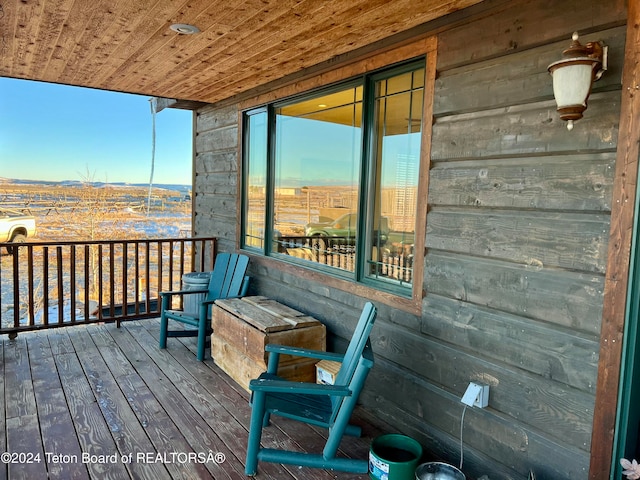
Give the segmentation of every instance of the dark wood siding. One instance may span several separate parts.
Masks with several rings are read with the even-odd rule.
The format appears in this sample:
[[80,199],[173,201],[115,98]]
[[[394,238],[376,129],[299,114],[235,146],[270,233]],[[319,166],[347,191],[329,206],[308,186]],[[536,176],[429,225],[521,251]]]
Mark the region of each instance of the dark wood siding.
[[222,251],[233,251],[236,247],[238,175],[238,114],[236,106],[219,109],[206,107],[198,111],[196,118],[195,158],[194,203],[195,214],[194,225],[194,232],[196,236],[210,235],[219,238],[218,249]]
[[[548,26],[550,10],[555,19],[568,4],[545,10],[539,2],[519,2],[499,15],[440,34],[434,112],[425,269],[426,294],[418,343],[395,339],[406,351],[423,350],[422,363],[415,356],[403,366],[416,372],[432,386],[429,397],[440,394],[435,411],[425,405],[409,410],[395,398],[409,426],[419,429],[414,417],[423,416],[426,429],[440,431],[426,447],[437,451],[459,435],[460,397],[470,379],[490,384],[490,409],[468,411],[465,422],[464,450],[473,452],[481,463],[468,458],[465,470],[473,475],[492,474],[483,463],[488,460],[514,469],[523,479],[530,468],[540,478],[569,479],[586,478],[588,473],[612,195],[615,164],[625,26],[615,26],[624,5],[613,5],[609,12],[590,17],[602,7],[591,1],[589,14],[571,18],[572,24]],[[611,47],[611,67],[592,93],[584,119],[569,133],[555,111],[547,65],[557,59],[567,44],[571,30],[589,30],[582,41],[600,40]],[[443,457],[454,463],[459,455],[450,444]],[[416,397],[422,389],[413,387]]]
[[[626,6],[624,0],[551,2],[522,0],[497,4],[495,10],[450,29],[439,27],[428,208],[422,315],[416,315],[382,304],[373,336],[377,362],[361,400],[380,417],[421,442],[432,457],[458,465],[460,458],[461,397],[471,380],[490,384],[489,408],[466,410],[464,426],[464,471],[472,478],[487,474],[492,479],[525,478],[531,469],[538,479],[584,479],[588,476],[618,131],[625,32]],[[196,234],[221,236],[221,250],[236,249],[237,108],[206,109],[198,115],[198,143],[196,187]],[[274,268],[272,263],[255,258],[251,265],[252,290],[315,316],[328,326],[330,346],[340,350],[353,328],[365,299],[324,284],[319,274],[308,275],[301,269]],[[596,85],[584,117],[569,133],[556,113],[547,65],[559,58],[575,29],[581,33],[581,41],[601,40],[610,47],[610,69]]]

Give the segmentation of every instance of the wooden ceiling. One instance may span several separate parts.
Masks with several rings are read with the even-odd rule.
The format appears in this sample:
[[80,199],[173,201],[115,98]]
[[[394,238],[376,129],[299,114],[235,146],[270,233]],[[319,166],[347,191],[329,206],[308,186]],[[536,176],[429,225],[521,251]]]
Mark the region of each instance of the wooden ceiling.
[[[0,76],[34,80],[186,100],[213,103],[305,69],[474,4],[482,0],[157,0],[0,0]],[[180,35],[168,28],[174,22],[196,25],[202,32],[196,35]]]

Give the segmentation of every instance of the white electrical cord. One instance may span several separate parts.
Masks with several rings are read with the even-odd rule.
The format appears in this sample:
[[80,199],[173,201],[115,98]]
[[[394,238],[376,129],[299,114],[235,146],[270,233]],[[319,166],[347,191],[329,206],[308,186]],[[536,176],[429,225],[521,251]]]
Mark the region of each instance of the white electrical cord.
[[461,416],[460,433],[460,464],[459,469],[462,470],[463,464],[463,431],[464,417],[466,412],[467,406],[468,405],[465,405]]

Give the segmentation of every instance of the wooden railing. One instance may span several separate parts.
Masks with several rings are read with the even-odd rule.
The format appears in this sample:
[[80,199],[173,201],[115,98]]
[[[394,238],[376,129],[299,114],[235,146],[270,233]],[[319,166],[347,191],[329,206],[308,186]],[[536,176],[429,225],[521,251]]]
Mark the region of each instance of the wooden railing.
[[[354,271],[355,267],[355,256],[356,250],[355,239],[347,237],[297,236],[280,236],[276,238],[278,252],[306,260],[339,268],[343,270]],[[392,279],[407,283],[412,281],[413,267],[412,245],[393,246],[386,246],[374,247],[374,253],[370,262],[370,270],[369,274],[378,277]]]
[[170,239],[122,240],[77,242],[44,242],[17,244],[0,244],[0,334],[7,333],[12,336],[21,331],[89,323],[126,320],[159,316],[159,292],[180,289],[182,277],[185,273],[212,270],[216,252],[216,238],[176,238]]

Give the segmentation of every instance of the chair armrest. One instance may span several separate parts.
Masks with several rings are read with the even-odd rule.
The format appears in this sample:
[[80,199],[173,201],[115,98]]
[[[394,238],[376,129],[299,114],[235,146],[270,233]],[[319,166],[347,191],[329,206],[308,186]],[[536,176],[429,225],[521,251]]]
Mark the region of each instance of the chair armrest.
[[275,344],[267,344],[265,347],[265,352],[281,354],[286,354],[294,356],[319,359],[320,360],[328,360],[342,362],[344,358],[344,355],[339,353],[329,352],[314,350],[291,346]]
[[238,298],[242,298],[241,294],[237,296],[226,296],[223,298],[217,298],[209,300],[204,300],[200,302],[201,304],[210,305],[214,303],[218,300],[222,300]]
[[290,393],[312,395],[320,395],[339,396],[346,397],[352,394],[351,390],[345,386],[341,386],[300,382],[294,382],[285,380],[263,379],[258,378],[250,381],[249,386],[250,390],[275,393]]
[[199,294],[206,293],[209,291],[205,289],[203,290],[186,290],[172,291],[168,291],[160,292],[161,297],[175,295],[196,294]]

